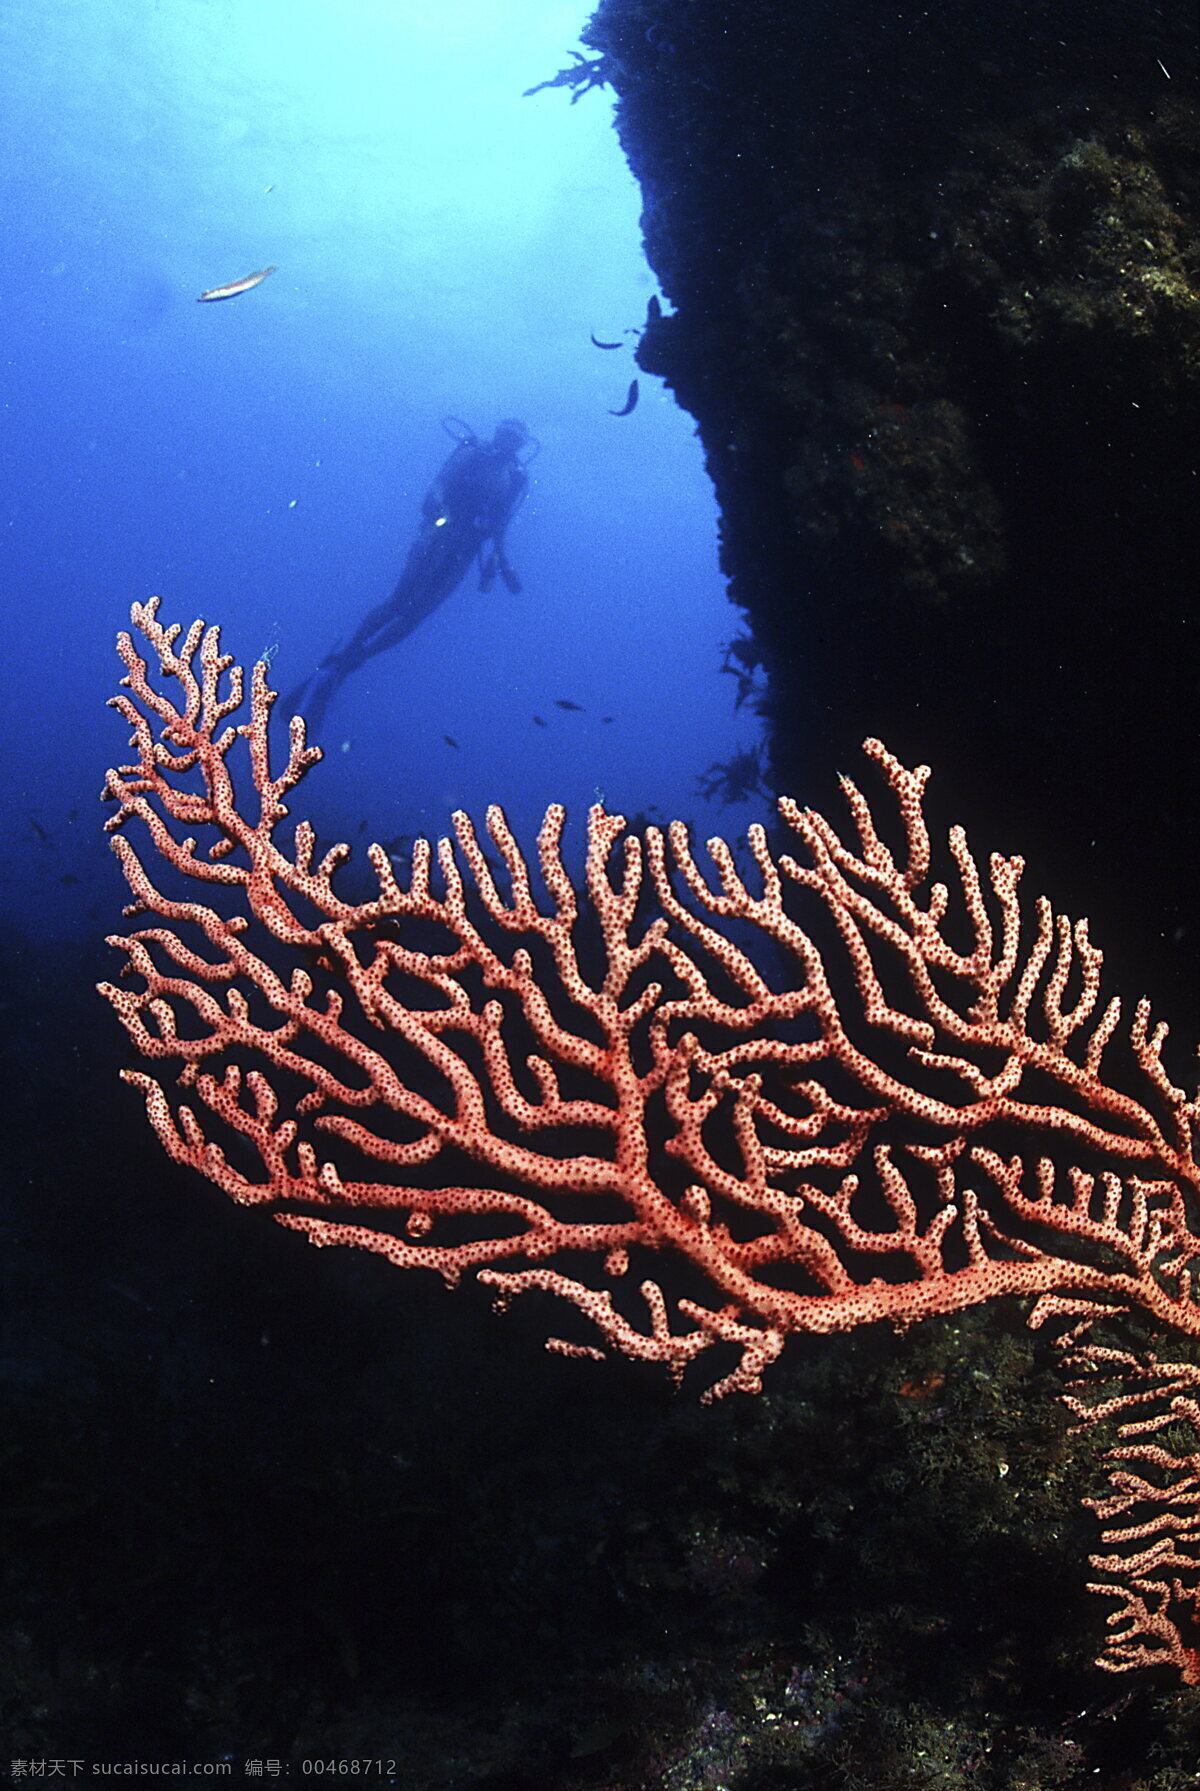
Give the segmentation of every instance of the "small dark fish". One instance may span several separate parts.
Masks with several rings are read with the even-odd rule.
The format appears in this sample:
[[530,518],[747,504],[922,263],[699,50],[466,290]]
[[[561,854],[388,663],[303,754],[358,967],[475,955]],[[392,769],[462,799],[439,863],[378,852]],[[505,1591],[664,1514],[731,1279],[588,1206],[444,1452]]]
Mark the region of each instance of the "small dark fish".
[[456,750],[461,750],[458,742],[448,734],[444,734],[443,739],[447,745]]
[[63,885],[69,887],[79,886],[80,880],[75,874],[68,872],[61,875],[59,882]]
[[647,312],[647,324],[661,320],[662,314],[660,303],[656,295],[652,295],[648,303]]
[[201,292],[197,302],[210,302],[232,298],[250,290],[257,286],[277,269],[273,265],[252,273],[238,280]]
[[590,339],[593,345],[602,350],[614,350],[623,346],[622,342],[608,342],[598,340],[595,335],[591,332]]
[[534,724],[540,727],[545,728],[549,725],[546,720],[538,715],[535,714],[532,718]]
[[137,1293],[121,1283],[112,1282],[105,1285],[106,1289],[142,1309],[148,1311],[156,1310]]
[[621,410],[610,410],[609,414],[619,417],[629,415],[637,405],[639,393],[639,381],[635,378],[630,384],[625,405]]
[[368,823],[367,819],[365,819],[360,823],[357,831],[359,836],[366,830]]
[[390,855],[400,854],[407,847],[410,837],[403,833],[398,833],[390,838],[381,842],[386,852]]
[[606,724],[614,722],[614,717],[610,715],[602,717],[602,722]]
[[583,712],[584,706],[568,699],[555,699],[556,706],[563,710]]
[[51,837],[47,831],[34,817],[30,816],[29,821],[31,827],[38,839],[44,843],[50,843]]

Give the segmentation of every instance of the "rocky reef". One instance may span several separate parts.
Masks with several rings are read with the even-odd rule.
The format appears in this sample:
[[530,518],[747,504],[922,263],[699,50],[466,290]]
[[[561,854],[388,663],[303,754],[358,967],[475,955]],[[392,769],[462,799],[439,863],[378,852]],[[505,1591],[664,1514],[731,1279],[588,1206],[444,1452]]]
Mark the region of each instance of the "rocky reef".
[[803,794],[873,731],[904,756],[934,761],[954,803],[994,840],[1034,841],[1032,876],[1092,922],[1124,985],[1200,999],[1191,796],[1200,768],[1195,711],[1200,551],[1200,119],[1196,22],[1187,5],[1065,1],[1000,7],[973,0],[921,8],[790,0],[604,0],[586,35],[618,97],[617,129],[644,196],[644,242],[666,303],[644,332],[639,358],[696,418],[721,508],[723,565],[766,667],[774,783]]

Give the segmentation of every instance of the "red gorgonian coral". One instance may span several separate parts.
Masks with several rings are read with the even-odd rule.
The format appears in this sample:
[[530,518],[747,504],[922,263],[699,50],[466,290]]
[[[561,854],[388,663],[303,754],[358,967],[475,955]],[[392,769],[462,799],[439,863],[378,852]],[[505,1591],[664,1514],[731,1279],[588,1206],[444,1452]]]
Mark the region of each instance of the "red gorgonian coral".
[[[102,987],[140,1053],[175,1079],[128,1071],[169,1154],[319,1244],[351,1244],[455,1282],[473,1272],[501,1301],[534,1289],[575,1307],[601,1342],[553,1338],[549,1346],[577,1356],[617,1351],[682,1370],[718,1345],[727,1365],[704,1397],[754,1390],[790,1332],[836,1332],[885,1318],[902,1326],[1007,1293],[1038,1296],[1031,1323],[1066,1317],[1074,1383],[1113,1378],[1112,1356],[1088,1339],[1097,1318],[1137,1307],[1167,1329],[1198,1335],[1196,1102],[1170,1081],[1146,1001],[1123,1028],[1120,1001],[1101,999],[1101,953],[1042,898],[1023,931],[1019,858],[992,857],[984,876],[960,828],[951,829],[952,881],[934,883],[923,800],[928,768],[906,769],[876,741],[865,746],[896,812],[892,844],[860,789],[843,778],[854,837],[785,798],[778,807],[785,850],[751,827],[745,865],[718,839],[701,865],[681,824],[636,835],[598,806],[591,811],[581,888],[563,861],[563,810],[547,811],[532,869],[497,807],[488,811],[487,843],[456,813],[453,840],[417,841],[405,877],[380,845],[369,848],[375,888],[362,902],[337,892],[349,848],[318,853],[308,822],[279,843],[287,798],[319,755],[294,720],[286,764],[271,773],[267,667],[255,666],[245,721],[242,671],[220,652],[216,628],[163,629],[153,602],[132,611],[172,695],[122,634],[126,692],[113,701],[133,729],[134,763],[109,773],[110,829],[143,924],[111,942],[127,955],[123,982]],[[1114,1670],[1166,1659],[1200,1680],[1200,1652],[1184,1636],[1200,1602],[1200,1457],[1157,1446],[1118,1554],[1092,1558],[1118,1604],[1104,1665]],[[125,832],[137,820],[160,861],[210,900],[180,899],[158,887]],[[1154,1364],[1159,1380],[1195,1414],[1186,1364]],[[1075,1392],[1073,1410],[1088,1424],[1126,1408]],[[235,747],[245,740],[253,807],[234,788]]]

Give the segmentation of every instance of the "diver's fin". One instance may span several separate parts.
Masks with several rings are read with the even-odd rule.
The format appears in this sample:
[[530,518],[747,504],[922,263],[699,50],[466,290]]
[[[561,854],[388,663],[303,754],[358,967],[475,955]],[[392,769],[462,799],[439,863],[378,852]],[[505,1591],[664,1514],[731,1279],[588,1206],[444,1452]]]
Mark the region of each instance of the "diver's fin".
[[289,692],[278,699],[278,713],[282,714],[289,723],[293,716],[302,711],[304,693],[311,682],[311,678],[307,678]]
[[337,664],[326,664],[321,667],[298,687],[294,695],[285,705],[285,712],[289,717],[298,714],[303,717],[309,742],[313,743],[316,736],[323,727],[328,706],[343,680],[343,674]]

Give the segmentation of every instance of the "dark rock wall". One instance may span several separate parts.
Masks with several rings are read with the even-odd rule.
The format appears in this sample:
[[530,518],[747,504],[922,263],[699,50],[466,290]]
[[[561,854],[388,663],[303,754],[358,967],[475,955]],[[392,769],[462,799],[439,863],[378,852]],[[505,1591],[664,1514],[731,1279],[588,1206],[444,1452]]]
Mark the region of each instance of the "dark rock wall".
[[1200,119],[1195,8],[1186,0],[1135,7],[1053,0],[1034,6],[983,0],[884,8],[847,0],[605,0],[588,31],[617,95],[620,138],[645,196],[644,239],[670,312],[647,328],[638,357],[696,417],[721,507],[723,564],[766,664],[774,782],[823,800],[832,768],[849,769],[867,732],[936,767],[948,814],[969,819],[978,846],[1026,851],[1034,878],[1070,913],[1088,912],[1125,989],[1147,987],[1180,1018],[1198,1003],[1195,813],[1200,757],[1195,705],[1200,551]]

